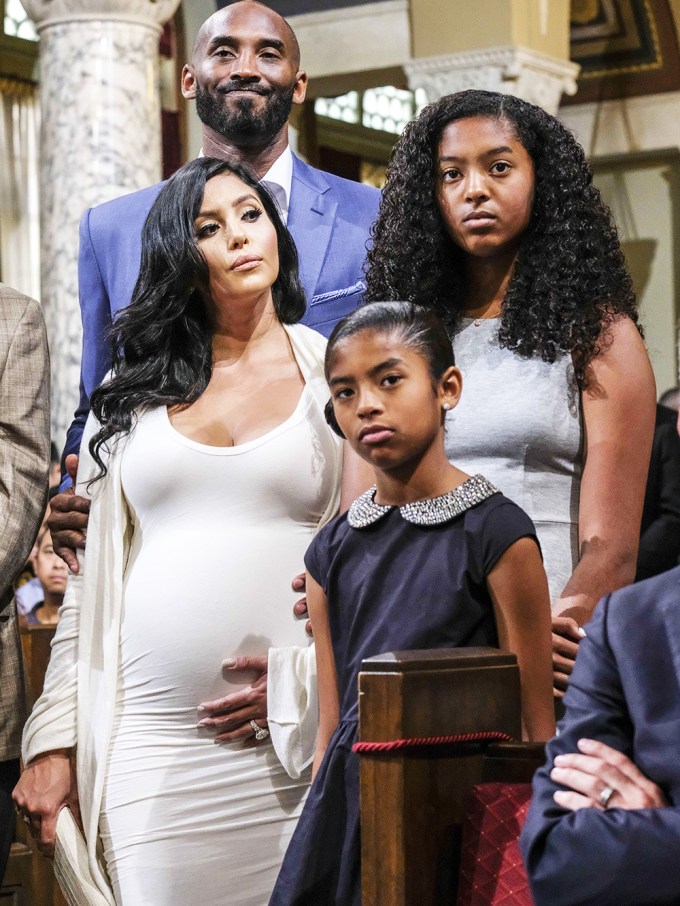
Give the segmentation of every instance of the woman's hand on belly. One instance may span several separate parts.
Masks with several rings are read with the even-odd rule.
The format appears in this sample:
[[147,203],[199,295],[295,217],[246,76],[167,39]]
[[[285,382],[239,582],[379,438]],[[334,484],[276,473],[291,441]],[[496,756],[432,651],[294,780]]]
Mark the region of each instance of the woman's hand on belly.
[[224,660],[222,666],[232,672],[247,671],[257,674],[250,685],[221,699],[202,703],[198,707],[200,717],[198,728],[217,730],[214,742],[232,742],[240,740],[252,739],[254,734],[250,721],[259,721],[261,725],[267,721],[267,686],[268,656],[260,657],[243,656]]

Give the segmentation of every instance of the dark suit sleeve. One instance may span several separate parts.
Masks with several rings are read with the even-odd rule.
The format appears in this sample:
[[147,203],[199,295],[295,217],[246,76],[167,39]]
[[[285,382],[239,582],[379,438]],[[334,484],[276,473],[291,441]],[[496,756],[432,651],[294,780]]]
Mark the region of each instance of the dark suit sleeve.
[[680,441],[675,422],[661,424],[656,430],[650,469],[649,484],[654,490],[654,500],[644,504],[652,509],[653,517],[641,534],[638,558],[636,580],[656,575],[677,565],[680,554]]
[[[108,333],[112,322],[110,301],[97,258],[91,234],[91,209],[83,216],[80,226],[80,242],[78,268],[79,298],[83,330],[80,384],[80,400],[73,422],[68,431],[63,457],[71,453],[78,453],[85,423],[90,410],[90,396],[94,389],[100,385],[111,366],[111,347]],[[70,480],[66,479],[65,486],[70,485]]]
[[8,603],[7,593],[13,581],[24,565],[33,545],[45,509],[50,452],[49,409],[49,359],[45,327],[41,309],[37,302],[30,300],[13,335],[0,381],[0,526],[0,593],[4,605]]
[[533,800],[520,840],[536,906],[637,906],[641,904],[678,902],[680,895],[680,874],[677,869],[680,846],[680,809],[675,806],[665,808],[628,810],[614,808],[605,812],[595,809],[583,809],[572,813],[561,808],[553,801],[553,793],[560,788],[548,775],[557,754],[577,752],[577,741],[583,737],[596,738],[632,757],[633,730],[624,697],[616,660],[607,640],[609,597],[599,603],[594,617],[587,627],[588,636],[582,642],[565,701],[566,715],[559,728],[559,735],[547,746],[547,763],[535,774]]

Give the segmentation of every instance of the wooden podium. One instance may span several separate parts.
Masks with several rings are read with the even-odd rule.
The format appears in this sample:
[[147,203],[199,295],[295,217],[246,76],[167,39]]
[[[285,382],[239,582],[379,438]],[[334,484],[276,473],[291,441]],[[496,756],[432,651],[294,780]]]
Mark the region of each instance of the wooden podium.
[[[455,903],[458,875],[461,824],[470,787],[490,779],[526,782],[543,759],[543,746],[516,742],[410,749],[361,756],[362,906],[438,906]],[[471,734],[496,731],[517,739],[521,737],[519,672],[515,656],[488,647],[387,653],[363,661],[359,682],[359,738],[364,743]]]

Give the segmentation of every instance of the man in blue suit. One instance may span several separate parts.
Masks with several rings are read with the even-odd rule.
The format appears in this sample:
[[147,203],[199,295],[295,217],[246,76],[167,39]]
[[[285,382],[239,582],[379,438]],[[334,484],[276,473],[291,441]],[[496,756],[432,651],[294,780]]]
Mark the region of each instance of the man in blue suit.
[[[190,63],[183,68],[182,91],[186,99],[195,99],[203,127],[203,154],[248,165],[274,195],[298,248],[301,278],[309,304],[302,321],[327,336],[337,321],[360,304],[364,288],[363,269],[370,227],[378,211],[378,190],[312,168],[293,155],[288,144],[288,118],[293,105],[304,102],[308,76],[300,67],[299,47],[292,29],[281,16],[255,0],[240,0],[210,16],[198,32]],[[67,437],[64,456],[78,451],[92,391],[99,385],[111,366],[111,350],[107,332],[115,315],[129,303],[139,270],[142,225],[161,187],[156,185],[88,210],[82,219],[80,233],[79,292],[83,327],[80,403]],[[55,509],[71,504],[59,498]],[[53,529],[57,534],[64,526],[59,521]],[[67,558],[72,567],[75,557]]]
[[[292,154],[288,144],[288,118],[293,105],[305,101],[307,74],[300,69],[299,45],[291,28],[281,16],[255,0],[239,0],[212,15],[199,30],[189,64],[185,66],[181,80],[184,97],[195,100],[203,128],[203,154],[248,165],[273,194],[297,245],[301,274],[309,305],[302,322],[328,335],[337,321],[360,304],[364,288],[363,269],[370,227],[378,211],[379,191],[309,167]],[[156,185],[91,209],[83,217],[80,234],[79,289],[83,328],[80,405],[67,436],[64,456],[78,451],[92,393],[111,367],[111,347],[107,332],[116,314],[129,304],[139,271],[142,225],[161,187]],[[83,546],[90,502],[68,490],[52,499],[50,525],[55,548],[74,572],[79,572],[75,549]],[[252,667],[259,675],[250,687],[225,699],[224,711],[236,736],[240,726],[266,714],[266,659],[238,658],[237,668]],[[78,457],[69,455],[67,465],[70,476],[75,477]],[[304,601],[295,606],[299,616],[305,613]],[[303,589],[302,577],[297,578],[293,587]]]
[[604,597],[586,629],[564,702],[567,710],[556,737],[547,746],[547,764],[535,774],[533,801],[520,839],[536,906],[639,906],[680,902],[680,602],[680,567]]

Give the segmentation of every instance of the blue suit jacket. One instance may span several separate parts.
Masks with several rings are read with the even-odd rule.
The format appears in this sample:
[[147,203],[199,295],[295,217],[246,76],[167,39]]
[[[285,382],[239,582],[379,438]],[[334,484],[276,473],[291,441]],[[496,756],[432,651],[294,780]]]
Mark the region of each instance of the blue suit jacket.
[[[585,632],[565,700],[566,714],[559,728],[559,735],[547,746],[547,763],[534,777],[534,794],[521,842],[536,906],[615,906],[680,903],[680,567],[603,598]],[[580,737],[596,738],[625,753],[647,777],[660,786],[670,804],[667,808],[628,810],[614,808],[604,811],[589,808],[570,813],[557,806],[552,797],[558,786],[548,777],[556,754],[576,752]]]
[[[327,336],[337,321],[360,304],[365,287],[363,271],[370,228],[377,214],[380,195],[379,190],[311,168],[294,156],[288,223],[299,253],[301,279],[308,299],[308,306],[302,321]],[[101,382],[111,366],[111,346],[107,333],[117,312],[129,304],[138,275],[141,256],[141,231],[147,215],[161,188],[159,184],[90,209],[85,214],[80,225],[79,294],[83,331],[79,406],[67,435],[64,455],[78,451],[92,392]]]

